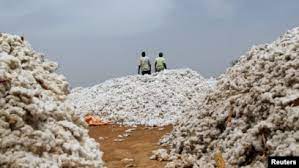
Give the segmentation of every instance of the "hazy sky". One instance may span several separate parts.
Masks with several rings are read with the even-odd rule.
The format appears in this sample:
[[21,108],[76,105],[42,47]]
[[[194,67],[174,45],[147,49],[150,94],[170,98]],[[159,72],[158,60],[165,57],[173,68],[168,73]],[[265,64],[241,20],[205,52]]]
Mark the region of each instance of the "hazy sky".
[[90,86],[110,78],[137,73],[137,60],[141,51],[145,50],[153,60],[160,51],[165,53],[169,68],[181,68],[188,67],[198,71],[205,76],[216,76],[223,73],[231,60],[243,54],[253,45],[273,41],[288,29],[299,25],[299,0],[293,0],[169,0],[45,0],[0,0],[0,32],[7,32],[22,35],[31,43],[34,49],[44,53],[51,59],[60,62],[60,71],[66,76],[73,86]]

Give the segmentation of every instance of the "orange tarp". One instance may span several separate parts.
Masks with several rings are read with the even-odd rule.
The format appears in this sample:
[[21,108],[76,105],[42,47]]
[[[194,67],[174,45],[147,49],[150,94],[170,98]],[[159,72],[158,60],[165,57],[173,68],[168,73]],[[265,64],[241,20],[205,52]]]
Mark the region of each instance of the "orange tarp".
[[100,118],[101,117],[88,115],[84,117],[85,121],[88,125],[93,126],[106,125],[112,123],[110,122],[105,122],[100,119]]

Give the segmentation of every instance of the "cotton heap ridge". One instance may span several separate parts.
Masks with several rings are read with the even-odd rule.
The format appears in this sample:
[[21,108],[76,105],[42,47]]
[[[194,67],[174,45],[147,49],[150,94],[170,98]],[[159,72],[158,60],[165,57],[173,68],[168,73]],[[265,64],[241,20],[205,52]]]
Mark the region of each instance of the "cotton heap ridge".
[[69,97],[70,102],[76,107],[76,114],[83,116],[87,113],[96,114],[100,116],[104,120],[108,120],[119,124],[134,125],[138,124],[151,126],[156,125],[161,126],[175,123],[185,112],[198,108],[207,92],[212,89],[215,79],[207,80],[196,72],[189,69],[179,69],[175,70],[166,70],[162,72],[151,75],[135,75],[112,79],[90,88],[77,88],[73,89]]
[[57,63],[45,59],[43,55],[34,51],[31,47],[29,43],[18,36],[2,33],[0,33],[0,167],[61,167],[98,167],[103,167],[102,154],[99,150],[99,145],[92,139],[88,135],[86,124],[81,121],[80,118],[73,113],[73,107],[65,102],[68,92],[69,94],[68,83],[64,76],[56,74],[55,71],[58,67]]
[[206,97],[202,106],[197,110],[191,112],[182,119],[170,135],[161,140],[162,144],[170,146],[169,156],[166,158],[164,150],[160,150],[163,155],[163,160],[173,160],[165,166],[169,168],[180,167],[221,167],[225,165],[228,167],[251,167],[262,168],[266,167],[267,161],[267,156],[299,156],[299,28],[295,28],[289,31],[271,44],[255,46],[248,52],[239,58],[237,64],[230,68],[220,77],[215,89]]

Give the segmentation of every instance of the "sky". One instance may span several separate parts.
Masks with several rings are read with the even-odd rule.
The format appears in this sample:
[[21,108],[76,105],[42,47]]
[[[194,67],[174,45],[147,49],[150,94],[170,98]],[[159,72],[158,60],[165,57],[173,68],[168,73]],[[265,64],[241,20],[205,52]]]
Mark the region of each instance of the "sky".
[[58,71],[66,76],[72,87],[83,86],[91,86],[111,78],[137,74],[137,63],[141,52],[145,50],[152,62],[159,52],[164,53],[169,69],[190,68],[197,71],[205,77],[217,76],[225,72],[231,61],[241,56],[254,45],[271,42],[288,30],[299,25],[299,0],[293,0],[183,0],[68,0],[0,0],[0,31],[24,36],[31,44],[34,49],[45,54],[50,59],[58,62],[60,66]]

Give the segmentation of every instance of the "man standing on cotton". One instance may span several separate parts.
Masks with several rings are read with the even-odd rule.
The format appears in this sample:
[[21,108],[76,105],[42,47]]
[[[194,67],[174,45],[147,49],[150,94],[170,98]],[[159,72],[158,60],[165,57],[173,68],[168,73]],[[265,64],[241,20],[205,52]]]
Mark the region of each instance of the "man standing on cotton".
[[151,72],[151,65],[149,57],[147,57],[145,52],[142,52],[141,55],[139,62],[138,70],[138,74],[140,74],[140,69],[141,71],[141,73],[142,75],[149,74],[150,76]]
[[162,51],[160,54],[159,52],[159,57],[156,58],[155,63],[155,72],[159,72],[165,70],[163,69],[167,69],[165,57],[164,59]]

